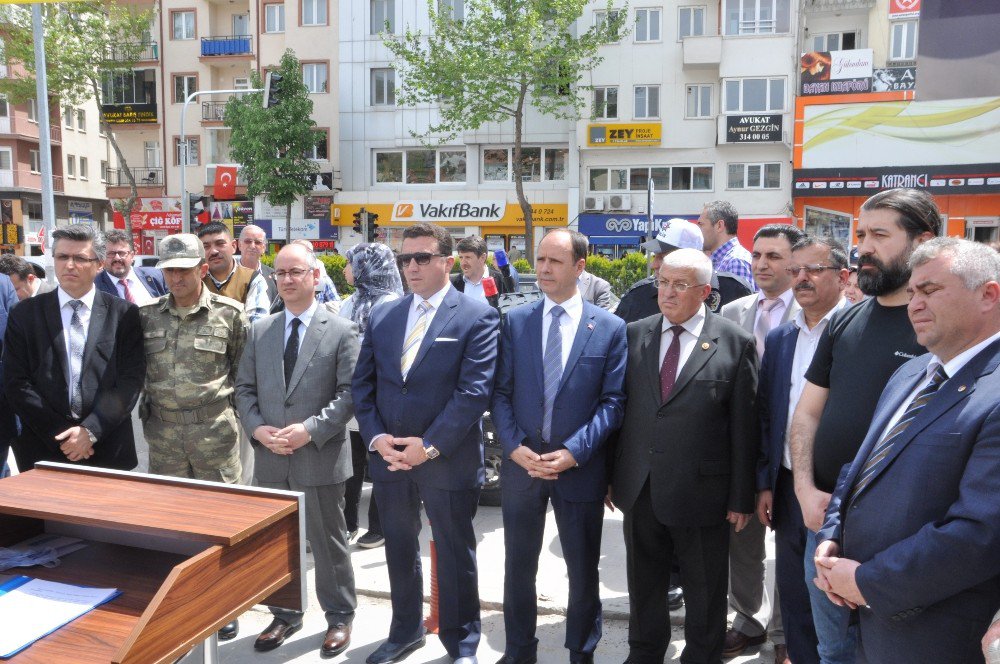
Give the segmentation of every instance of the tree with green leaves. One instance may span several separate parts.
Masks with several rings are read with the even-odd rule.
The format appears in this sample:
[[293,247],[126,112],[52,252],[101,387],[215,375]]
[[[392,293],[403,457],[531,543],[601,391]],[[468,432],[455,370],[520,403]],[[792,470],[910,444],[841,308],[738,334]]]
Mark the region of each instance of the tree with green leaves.
[[[131,234],[131,212],[138,197],[136,182],[101,107],[102,85],[107,77],[117,73],[129,73],[149,45],[146,41],[153,14],[151,10],[141,10],[127,3],[107,2],[75,2],[67,4],[45,6],[43,14],[47,87],[51,97],[59,99],[64,105],[75,106],[94,99],[97,103],[101,128],[116,154],[121,173],[125,174],[130,190],[129,196],[115,204],[115,208],[124,216],[127,231]],[[0,91],[13,103],[22,103],[36,97],[35,62],[31,10],[26,6],[4,5],[3,16],[5,54],[8,62],[21,64],[29,76],[0,79]],[[48,103],[39,99],[39,111],[48,113]]]
[[533,264],[534,252],[532,210],[523,190],[522,143],[526,108],[532,107],[543,114],[576,121],[587,108],[585,75],[603,61],[597,52],[602,44],[618,41],[625,33],[624,24],[627,8],[613,9],[609,0],[606,18],[581,33],[578,21],[590,0],[465,0],[464,17],[456,18],[451,0],[428,0],[431,29],[429,35],[409,28],[401,35],[381,33],[382,40],[395,58],[401,84],[397,100],[398,105],[437,104],[439,117],[420,138],[440,144],[464,131],[475,130],[487,123],[513,121],[514,137],[512,172],[517,196],[525,221],[527,259]]
[[[280,87],[274,95],[278,103],[268,108],[264,108],[263,93],[257,92],[232,97],[225,107],[224,124],[232,129],[230,152],[232,159],[241,165],[241,170],[247,181],[248,195],[252,197],[262,196],[272,205],[286,207],[286,243],[291,240],[291,206],[298,198],[312,191],[318,166],[311,158],[312,150],[321,136],[315,131],[316,122],[312,119],[313,105],[307,88],[303,82],[301,65],[291,50],[285,50],[278,67],[271,70],[281,76]],[[261,77],[255,72],[251,72],[251,88],[263,88]]]

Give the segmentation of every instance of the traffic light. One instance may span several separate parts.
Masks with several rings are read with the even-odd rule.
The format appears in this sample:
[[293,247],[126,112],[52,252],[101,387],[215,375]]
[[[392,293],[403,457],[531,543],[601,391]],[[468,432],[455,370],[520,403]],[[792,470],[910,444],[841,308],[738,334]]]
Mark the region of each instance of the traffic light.
[[354,213],[353,214],[353,231],[359,235],[363,233],[362,222],[361,216],[363,211],[363,207],[362,209]]
[[265,81],[263,97],[263,106],[266,109],[276,106],[280,101],[281,95],[281,88],[282,76],[279,72],[268,71],[265,77]]
[[378,213],[368,213],[368,235],[367,239],[369,243],[373,243],[377,240],[378,218]]
[[192,224],[193,223],[198,220],[198,215],[206,210],[203,198],[200,194],[193,193],[189,193],[189,199],[188,203],[189,209],[189,218]]

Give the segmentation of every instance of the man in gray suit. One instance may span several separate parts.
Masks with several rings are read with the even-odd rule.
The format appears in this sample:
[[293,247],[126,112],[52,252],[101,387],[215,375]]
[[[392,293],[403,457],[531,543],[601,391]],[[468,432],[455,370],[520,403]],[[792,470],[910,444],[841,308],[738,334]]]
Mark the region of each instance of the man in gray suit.
[[616,302],[613,296],[609,282],[604,279],[584,270],[579,277],[577,281],[578,288],[584,300],[604,309],[610,311]]
[[[328,627],[320,653],[326,658],[345,652],[350,642],[351,625],[357,603],[343,512],[346,482],[352,475],[351,451],[345,427],[353,414],[351,382],[359,350],[357,327],[315,300],[314,291],[319,279],[318,262],[304,247],[294,244],[284,247],[275,259],[274,274],[285,309],[254,322],[237,374],[236,401],[244,429],[253,440],[256,483],[262,487],[300,491],[306,495],[306,532],[315,560],[317,598],[326,615]],[[302,613],[273,608],[274,619],[253,644],[257,651],[273,650],[302,627]]]
[[[732,533],[730,540],[730,609],[737,614],[732,627],[727,633],[723,656],[730,657],[737,656],[750,646],[762,644],[769,635],[775,646],[775,664],[785,664],[786,658],[783,627],[774,583],[765,584],[765,528],[758,520],[752,520],[740,534]],[[800,308],[793,296],[792,286],[795,276],[785,270],[791,264],[792,246],[806,234],[795,226],[784,224],[771,224],[763,227],[755,234],[752,254],[751,267],[759,292],[743,297],[724,306],[720,313],[755,336],[758,359],[762,358],[765,338],[769,331],[790,320],[794,319]]]

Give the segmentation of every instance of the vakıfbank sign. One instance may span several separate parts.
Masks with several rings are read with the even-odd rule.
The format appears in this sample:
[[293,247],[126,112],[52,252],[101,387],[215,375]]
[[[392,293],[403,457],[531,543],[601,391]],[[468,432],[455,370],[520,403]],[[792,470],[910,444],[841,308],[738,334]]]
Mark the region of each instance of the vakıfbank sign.
[[[392,204],[384,203],[359,204],[357,203],[331,205],[332,224],[350,226],[354,213],[363,208],[368,212],[379,214],[379,226],[390,225],[400,226],[421,222],[427,222],[449,226],[475,225],[502,226],[523,226],[524,220],[519,203],[499,200],[471,200],[402,200]],[[566,226],[568,222],[568,205],[564,203],[532,204],[533,225],[537,227],[554,226]]]
[[507,205],[505,201],[476,200],[436,200],[414,201],[405,200],[394,203],[390,220],[394,222],[460,222],[493,223],[500,221],[505,215]]

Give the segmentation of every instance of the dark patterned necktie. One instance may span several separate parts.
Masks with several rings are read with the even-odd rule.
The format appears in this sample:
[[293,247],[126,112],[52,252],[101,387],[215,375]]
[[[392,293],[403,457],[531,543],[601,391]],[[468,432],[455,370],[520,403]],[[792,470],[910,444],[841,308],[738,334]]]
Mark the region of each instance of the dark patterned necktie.
[[285,347],[283,359],[284,367],[284,375],[286,388],[289,386],[296,362],[299,349],[299,335],[298,331],[302,321],[296,317],[291,320],[292,329]]
[[69,331],[70,349],[69,357],[71,372],[71,395],[70,404],[72,414],[77,417],[82,416],[82,361],[86,339],[85,333],[80,315],[80,309],[84,303],[79,300],[73,300],[69,302],[73,310]]
[[673,333],[673,337],[665,355],[660,371],[661,403],[665,403],[669,397],[675,384],[678,370],[680,354],[680,336],[684,329],[682,326],[676,325],[668,329]]

